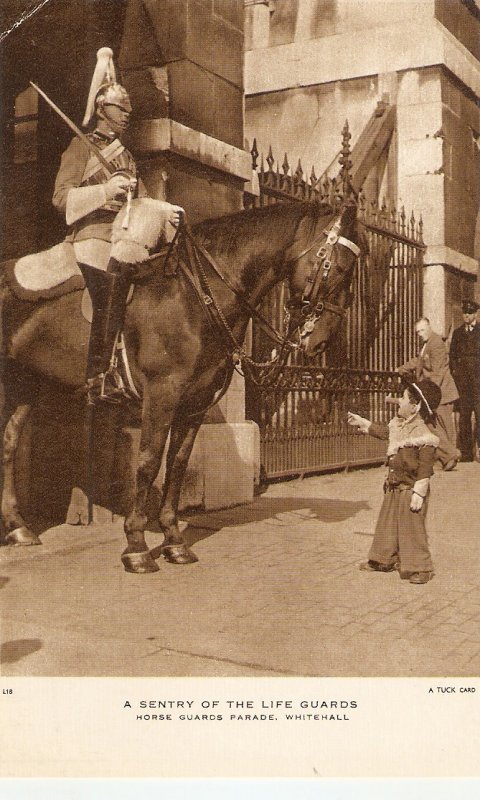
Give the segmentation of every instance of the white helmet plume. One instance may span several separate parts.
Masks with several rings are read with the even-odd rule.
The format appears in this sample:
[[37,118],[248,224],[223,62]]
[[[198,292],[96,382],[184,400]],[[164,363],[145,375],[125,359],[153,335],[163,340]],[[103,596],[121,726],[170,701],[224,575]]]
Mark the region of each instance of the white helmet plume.
[[107,47],[102,47],[97,52],[97,63],[93,75],[87,102],[86,109],[82,125],[84,126],[88,125],[95,111],[95,102],[98,92],[103,85],[111,84],[116,82],[116,75],[113,60],[113,52],[111,48]]

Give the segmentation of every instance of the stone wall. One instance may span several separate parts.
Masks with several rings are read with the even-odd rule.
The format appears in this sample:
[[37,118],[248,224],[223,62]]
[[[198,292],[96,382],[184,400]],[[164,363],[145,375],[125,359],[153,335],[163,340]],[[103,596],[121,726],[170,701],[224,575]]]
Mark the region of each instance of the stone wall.
[[[255,135],[260,151],[266,153],[270,142],[280,164],[285,151],[294,170],[299,156],[305,171],[314,165],[317,176],[328,167],[332,175],[338,150],[338,135],[346,117],[349,121],[353,146],[374,110],[376,102],[386,96],[397,112],[396,128],[389,147],[364,186],[378,200],[386,191],[394,204],[423,217],[425,242],[428,246],[425,261],[425,309],[438,331],[447,333],[451,319],[458,316],[459,300],[473,295],[478,266],[480,170],[478,147],[479,129],[480,64],[477,58],[480,27],[480,17],[459,0],[352,3],[348,0],[321,2],[314,0],[278,0],[269,4],[247,0],[248,36],[246,58],[246,129],[249,145]],[[455,274],[456,292],[450,293],[451,274]]]
[[449,247],[473,258],[476,220],[480,203],[480,154],[476,138],[480,132],[480,108],[477,99],[448,74],[442,73],[441,86],[443,113],[442,125],[443,139],[445,186],[445,244]]

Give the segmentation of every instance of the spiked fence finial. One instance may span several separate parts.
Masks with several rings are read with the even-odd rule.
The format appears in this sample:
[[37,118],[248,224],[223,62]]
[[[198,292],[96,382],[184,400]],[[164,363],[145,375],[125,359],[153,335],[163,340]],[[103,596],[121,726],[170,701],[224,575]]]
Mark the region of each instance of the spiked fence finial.
[[341,166],[340,174],[339,176],[344,199],[353,192],[351,172],[352,167],[350,142],[351,136],[349,129],[348,120],[346,120],[342,132],[342,142],[341,155],[339,159]]

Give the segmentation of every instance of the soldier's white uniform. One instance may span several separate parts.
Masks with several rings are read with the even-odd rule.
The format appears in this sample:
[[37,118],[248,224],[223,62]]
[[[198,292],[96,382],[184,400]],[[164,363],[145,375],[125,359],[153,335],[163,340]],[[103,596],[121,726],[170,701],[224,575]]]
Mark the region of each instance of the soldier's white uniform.
[[[69,229],[66,240],[73,243],[77,260],[105,270],[108,264],[113,221],[124,203],[124,199],[106,198],[105,184],[111,177],[79,137],[75,137],[63,155],[56,180],[53,198],[53,204],[57,210],[64,214]],[[104,158],[112,164],[112,168],[129,174],[136,183],[133,195],[138,196],[146,196],[146,190],[142,182],[138,180],[136,164],[131,154],[114,134],[110,135],[97,131],[87,135],[91,142],[101,151]]]

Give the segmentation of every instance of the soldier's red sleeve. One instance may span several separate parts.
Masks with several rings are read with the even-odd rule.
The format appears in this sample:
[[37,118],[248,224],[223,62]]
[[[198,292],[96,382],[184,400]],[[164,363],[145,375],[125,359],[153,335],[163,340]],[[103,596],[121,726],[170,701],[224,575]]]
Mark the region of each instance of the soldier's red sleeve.
[[62,156],[60,167],[57,174],[52,201],[55,208],[64,214],[66,213],[67,198],[69,190],[80,186],[89,154],[86,146],[76,137],[71,142],[69,146],[65,151]]

